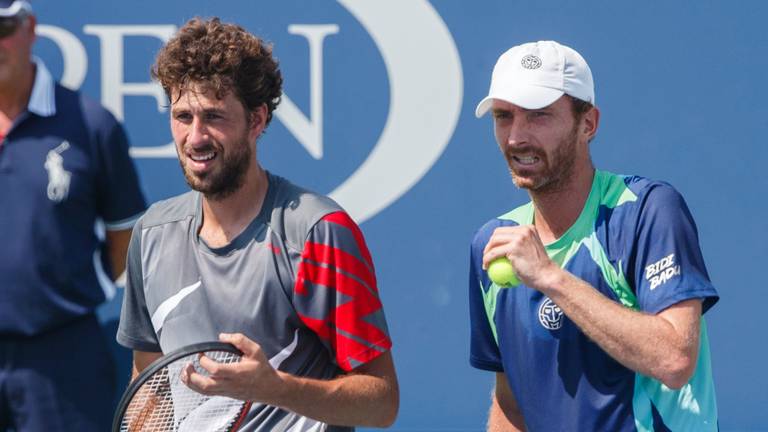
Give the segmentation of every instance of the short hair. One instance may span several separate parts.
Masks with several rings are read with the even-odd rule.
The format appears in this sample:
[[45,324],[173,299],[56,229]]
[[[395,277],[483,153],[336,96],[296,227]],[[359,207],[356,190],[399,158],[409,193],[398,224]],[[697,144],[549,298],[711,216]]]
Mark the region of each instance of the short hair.
[[173,102],[172,90],[180,91],[177,97],[191,85],[202,85],[205,91],[214,91],[217,98],[222,98],[231,90],[248,111],[252,111],[265,103],[267,107],[267,124],[271,121],[272,113],[280,102],[282,82],[282,77],[277,62],[272,55],[272,47],[261,39],[235,24],[222,23],[218,17],[207,20],[197,17],[187,22],[168,42],[160,51],[151,70],[152,77],[159,81],[169,99]]
[[595,106],[591,103],[569,95],[567,95],[571,100],[571,108],[575,119],[580,119],[583,115]]

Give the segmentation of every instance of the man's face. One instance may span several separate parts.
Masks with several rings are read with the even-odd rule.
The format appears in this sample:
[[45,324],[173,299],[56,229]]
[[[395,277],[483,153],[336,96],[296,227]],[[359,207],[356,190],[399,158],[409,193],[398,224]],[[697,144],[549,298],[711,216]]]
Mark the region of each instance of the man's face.
[[543,109],[529,110],[498,99],[493,101],[492,110],[494,120],[496,140],[507,161],[514,182],[517,187],[527,189],[534,192],[548,192],[561,190],[568,182],[573,175],[574,169],[578,161],[588,160],[586,140],[579,137],[579,125],[573,113],[570,98],[563,97]]
[[[192,85],[189,90],[184,90],[171,107],[171,129],[181,166],[187,182],[191,188],[202,193],[209,199],[218,200],[225,198],[240,188],[244,183],[247,171],[255,164],[255,141],[263,129],[262,113],[260,109],[252,113],[247,113],[244,106],[230,90],[222,99],[217,99],[213,91],[207,91],[199,85]],[[174,100],[179,95],[179,91],[173,91]]]
[[21,77],[30,66],[32,46],[35,39],[35,20],[34,16],[29,16],[23,17],[18,16],[0,18],[0,30],[7,35],[4,37],[0,38],[0,86],[17,85],[22,81]]

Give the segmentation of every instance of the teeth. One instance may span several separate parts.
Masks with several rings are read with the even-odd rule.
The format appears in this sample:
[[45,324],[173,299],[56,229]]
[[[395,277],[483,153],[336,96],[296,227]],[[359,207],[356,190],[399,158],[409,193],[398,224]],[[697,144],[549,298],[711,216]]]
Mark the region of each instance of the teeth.
[[538,161],[540,159],[539,158],[535,156],[521,157],[519,156],[515,158],[522,164],[532,164]]
[[190,158],[195,161],[199,162],[206,161],[213,159],[215,155],[215,151],[210,153],[199,155],[191,155]]

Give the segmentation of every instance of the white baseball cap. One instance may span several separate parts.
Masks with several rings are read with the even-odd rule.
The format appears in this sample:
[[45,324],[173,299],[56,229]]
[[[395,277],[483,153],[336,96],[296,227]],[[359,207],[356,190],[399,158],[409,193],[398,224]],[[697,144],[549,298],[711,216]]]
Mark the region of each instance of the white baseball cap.
[[502,100],[526,109],[540,109],[552,104],[564,94],[594,104],[594,86],[591,71],[583,57],[573,49],[553,41],[540,41],[515,46],[500,56],[493,70],[489,93],[477,106],[475,113],[476,117],[482,117],[490,108],[494,99]]

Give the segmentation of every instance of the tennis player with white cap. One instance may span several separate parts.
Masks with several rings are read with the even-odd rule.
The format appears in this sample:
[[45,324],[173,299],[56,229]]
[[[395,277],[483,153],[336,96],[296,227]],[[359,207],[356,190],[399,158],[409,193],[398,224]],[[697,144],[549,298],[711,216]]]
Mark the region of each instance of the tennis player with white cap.
[[[492,112],[496,141],[507,162],[515,185],[528,191],[532,201],[491,220],[479,229],[472,242],[470,267],[471,365],[497,373],[489,418],[488,430],[571,431],[717,431],[717,413],[704,314],[719,298],[709,279],[700,250],[695,223],[681,195],[669,184],[637,176],[618,175],[593,168],[589,146],[598,129],[600,115],[595,103],[592,73],[584,58],[574,50],[551,40],[519,45],[502,54],[494,68],[489,93],[477,106],[476,117]],[[500,286],[490,280],[486,270],[492,260],[507,257],[521,282],[516,287]]]
[[585,60],[575,50],[552,41],[545,41],[513,47],[499,58],[493,72],[490,92],[478,105],[475,112],[477,117],[483,116],[491,107],[494,99],[506,101],[527,109],[537,109],[549,106],[565,94],[594,105],[594,88],[591,72]]

